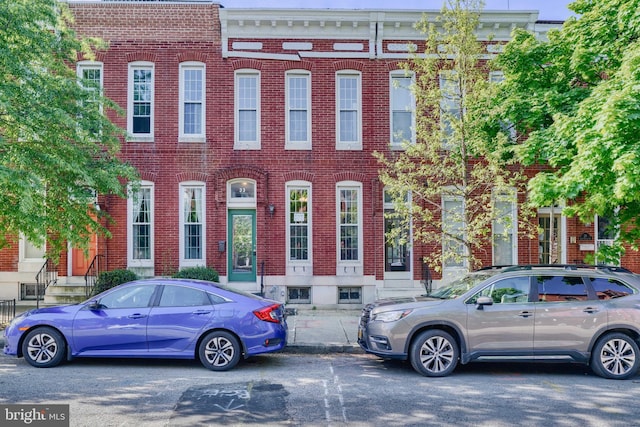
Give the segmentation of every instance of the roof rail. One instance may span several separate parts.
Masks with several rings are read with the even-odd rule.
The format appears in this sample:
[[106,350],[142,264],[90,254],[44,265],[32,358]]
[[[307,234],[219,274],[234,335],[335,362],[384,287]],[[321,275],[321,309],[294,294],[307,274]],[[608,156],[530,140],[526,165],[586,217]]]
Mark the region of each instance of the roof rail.
[[632,273],[631,271],[623,267],[618,266],[606,265],[573,264],[525,264],[521,265],[506,266],[501,271],[508,271],[531,270],[535,268],[561,268],[566,270],[589,269],[608,271],[612,272],[627,273]]
[[490,266],[486,266],[474,271],[483,271],[496,270],[500,270],[508,268],[515,267],[514,265],[492,265]]

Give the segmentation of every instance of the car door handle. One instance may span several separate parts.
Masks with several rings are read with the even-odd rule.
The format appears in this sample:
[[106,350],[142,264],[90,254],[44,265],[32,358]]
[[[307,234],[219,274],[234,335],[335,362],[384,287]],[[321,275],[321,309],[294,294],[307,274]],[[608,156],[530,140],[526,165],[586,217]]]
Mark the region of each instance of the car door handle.
[[521,317],[525,317],[525,318],[529,317],[533,315],[533,313],[528,311],[522,311],[524,312],[520,312],[519,315]]
[[592,314],[593,313],[597,313],[599,310],[596,308],[592,307],[588,307],[584,309],[583,312]]
[[135,319],[137,319],[147,317],[145,314],[137,313],[131,315],[129,315],[128,318]]
[[211,312],[211,310],[197,310],[193,312],[192,313],[192,314],[199,315],[210,314]]

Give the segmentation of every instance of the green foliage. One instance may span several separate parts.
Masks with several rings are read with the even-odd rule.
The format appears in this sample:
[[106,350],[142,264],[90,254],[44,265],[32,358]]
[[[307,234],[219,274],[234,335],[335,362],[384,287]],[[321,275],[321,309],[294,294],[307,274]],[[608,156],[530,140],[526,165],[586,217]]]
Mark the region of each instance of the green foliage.
[[[506,233],[515,226],[509,218],[505,219],[504,211],[496,208],[496,197],[502,202],[515,202],[525,188],[525,178],[520,167],[515,161],[514,149],[515,145],[508,125],[494,108],[492,100],[497,91],[496,84],[490,83],[486,68],[485,52],[475,33],[483,3],[477,0],[447,0],[439,21],[431,23],[425,19],[418,26],[426,35],[425,51],[416,53],[403,67],[408,75],[415,75],[412,91],[416,106],[416,143],[406,142],[401,150],[390,150],[389,154],[375,153],[382,166],[380,177],[388,194],[393,197],[395,212],[387,215],[401,224],[386,234],[389,241],[407,239],[401,234],[411,226],[414,240],[426,243],[436,248],[425,261],[436,270],[440,270],[443,263],[465,265],[470,269],[479,266],[479,257],[496,221],[501,221]],[[526,211],[520,215],[521,224],[517,231],[531,234]],[[407,204],[407,193],[412,199]],[[455,203],[442,203],[446,199]],[[446,84],[441,84],[444,75]]]
[[116,270],[108,271],[100,273],[97,278],[95,286],[93,291],[93,295],[96,295],[102,292],[112,288],[123,283],[126,283],[138,279],[137,275],[133,272],[129,270],[123,269],[118,269]]
[[104,43],[94,39],[79,39],[70,28],[72,17],[67,4],[53,0],[13,0],[0,2],[0,131],[0,230],[0,248],[13,243],[21,233],[36,246],[43,246],[46,240],[47,255],[56,259],[67,244],[86,249],[91,233],[109,234],[103,225],[106,213],[94,208],[95,194],[126,197],[126,183],[138,181],[136,169],[118,160],[122,130],[110,121],[107,116],[120,113],[119,106],[101,95],[99,88],[88,90],[86,81],[79,81],[74,67],[79,58],[94,59],[94,51],[104,47]]
[[173,275],[172,277],[177,278],[185,278],[201,280],[205,280],[215,282],[219,282],[219,276],[218,272],[214,269],[209,267],[190,267],[182,269]]
[[[577,0],[568,7],[579,15],[568,20],[560,30],[549,32],[549,41],[540,41],[525,31],[518,30],[495,65],[504,72],[505,80],[497,99],[499,106],[520,131],[530,131],[530,138],[518,148],[517,156],[526,165],[539,164],[551,166],[533,179],[530,184],[531,200],[536,207],[565,203],[564,215],[578,217],[585,222],[592,222],[595,215],[606,216],[620,233],[618,244],[626,242],[636,246],[639,235],[640,213],[640,96],[640,0]],[[606,251],[620,252],[620,247]]]

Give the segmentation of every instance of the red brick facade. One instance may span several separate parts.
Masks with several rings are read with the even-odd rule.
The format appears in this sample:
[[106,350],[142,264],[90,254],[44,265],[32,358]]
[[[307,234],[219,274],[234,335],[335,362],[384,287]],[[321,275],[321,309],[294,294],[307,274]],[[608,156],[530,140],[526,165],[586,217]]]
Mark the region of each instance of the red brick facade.
[[[383,188],[378,178],[379,165],[372,152],[388,150],[390,137],[390,72],[397,69],[403,51],[396,46],[408,44],[408,40],[392,33],[411,24],[406,14],[398,14],[395,22],[383,13],[332,11],[285,11],[280,17],[258,10],[224,10],[214,3],[111,2],[105,3],[69,3],[76,18],[75,26],[79,34],[101,37],[109,42],[109,48],[96,57],[102,65],[104,93],[126,110],[128,106],[128,65],[135,61],[146,61],[154,65],[154,133],[152,142],[122,141],[122,157],[138,168],[142,179],[154,183],[154,249],[152,275],[168,275],[180,269],[180,182],[195,181],[205,184],[206,214],[206,265],[217,269],[223,281],[229,281],[227,183],[236,178],[250,179],[256,182],[255,217],[255,281],[236,285],[250,291],[264,290],[270,297],[287,300],[289,287],[311,288],[310,304],[327,305],[338,304],[340,288],[360,288],[360,304],[386,294],[421,292],[422,256],[431,249],[416,242],[413,248],[411,272],[403,281],[387,280],[384,257]],[[179,142],[179,66],[187,60],[206,64],[206,142]],[[302,273],[287,263],[287,182],[302,181],[309,183],[312,196],[311,207],[312,275],[305,266]],[[361,74],[362,118],[362,149],[336,150],[336,72],[354,69]],[[336,185],[346,181],[359,184],[361,197],[362,262],[351,270],[338,261]],[[289,70],[307,70],[311,75],[311,149],[286,149],[285,73]],[[260,147],[248,150],[235,148],[235,70],[255,69],[260,75]],[[112,238],[100,241],[97,252],[106,258],[106,269],[129,268],[127,200],[101,195],[99,205],[113,217]],[[562,234],[565,263],[582,261],[591,241],[578,239],[586,233],[594,237],[594,225],[580,225],[573,219],[565,219]],[[518,263],[538,263],[538,241],[521,238],[518,242]],[[18,246],[0,251],[0,271],[13,272],[21,270]],[[510,31],[510,25],[531,26],[530,14],[512,13],[505,31]],[[28,281],[22,275],[0,282],[0,296],[13,293],[11,281]],[[640,263],[633,252],[622,259],[622,265],[640,272]],[[70,276],[67,255],[60,261],[59,276]],[[112,117],[114,122],[126,129],[127,117]],[[490,241],[482,262],[492,264]],[[387,38],[379,40],[383,27],[377,20],[383,19]],[[224,242],[224,251],[219,251],[218,242]],[[377,37],[370,29],[377,24]]]

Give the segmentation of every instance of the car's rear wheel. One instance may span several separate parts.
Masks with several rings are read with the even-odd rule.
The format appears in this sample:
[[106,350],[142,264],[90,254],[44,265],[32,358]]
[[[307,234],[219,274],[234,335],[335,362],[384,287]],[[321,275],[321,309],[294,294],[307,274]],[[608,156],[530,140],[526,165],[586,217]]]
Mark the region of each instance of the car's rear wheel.
[[239,342],[236,337],[229,333],[224,331],[213,331],[206,335],[200,344],[198,352],[201,363],[208,369],[216,371],[223,371],[231,369],[237,365],[241,356],[241,347]]
[[442,377],[451,374],[457,366],[459,355],[459,348],[457,343],[453,337],[447,332],[440,330],[428,330],[419,334],[414,340],[411,346],[410,353],[410,361],[414,369],[422,375],[430,377]]
[[638,345],[632,338],[622,333],[611,333],[604,336],[598,341],[593,350],[591,364],[592,370],[599,376],[610,379],[628,379],[636,374],[640,365],[640,353]]
[[22,346],[22,350],[23,356],[28,363],[35,367],[44,368],[53,367],[58,365],[64,360],[66,349],[66,344],[62,335],[55,329],[48,327],[39,327],[28,332],[24,339]]

